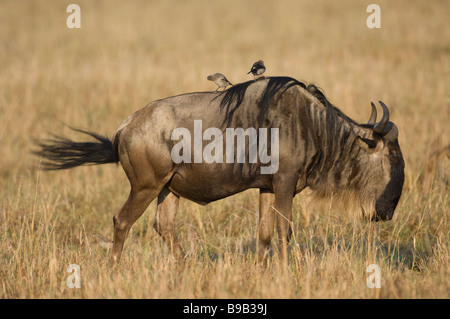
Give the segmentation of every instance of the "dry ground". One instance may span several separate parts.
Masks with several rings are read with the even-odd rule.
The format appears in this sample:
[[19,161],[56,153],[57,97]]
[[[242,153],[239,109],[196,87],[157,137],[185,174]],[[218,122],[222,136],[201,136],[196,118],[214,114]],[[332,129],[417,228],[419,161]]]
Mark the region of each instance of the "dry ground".
[[[22,1],[2,0],[0,4],[0,191],[0,298],[142,298],[449,298],[449,209],[449,159],[444,147],[449,144],[449,122],[450,28],[448,20],[449,1],[377,1],[381,8],[382,29],[368,29],[366,23],[368,1],[75,1],[81,6],[82,28],[74,31],[66,27],[68,1]],[[332,102],[357,121],[366,121],[370,113],[370,101],[383,100],[392,110],[391,118],[399,126],[399,138],[406,162],[406,178],[403,195],[393,220],[387,223],[371,224],[344,213],[329,202],[319,207],[312,204],[305,195],[296,197],[294,212],[294,235],[288,268],[281,267],[274,255],[265,269],[255,264],[254,242],[257,226],[257,190],[251,190],[203,207],[187,201],[181,201],[177,222],[179,236],[190,257],[183,268],[173,263],[152,226],[155,209],[154,202],[132,229],[120,267],[111,275],[108,250],[97,244],[94,235],[112,238],[112,216],[127,198],[129,185],[120,166],[84,167],[62,172],[45,173],[32,170],[35,160],[30,154],[32,139],[45,138],[52,132],[76,138],[62,123],[111,135],[123,119],[152,100],[190,91],[214,90],[215,86],[205,78],[209,73],[222,72],[233,82],[247,81],[251,64],[260,58],[265,61],[268,75],[286,75],[319,85]],[[368,289],[366,267],[374,262],[381,267],[381,289]],[[81,289],[69,289],[66,284],[68,264],[78,264],[81,268]]]

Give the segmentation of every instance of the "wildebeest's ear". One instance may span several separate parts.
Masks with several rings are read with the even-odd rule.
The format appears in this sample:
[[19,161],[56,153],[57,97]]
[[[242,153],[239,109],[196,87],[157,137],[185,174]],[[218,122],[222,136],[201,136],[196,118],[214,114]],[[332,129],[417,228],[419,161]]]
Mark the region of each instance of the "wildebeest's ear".
[[360,137],[359,135],[356,139],[357,142],[360,147],[367,150],[370,149],[372,149],[376,147],[376,142],[372,140]]

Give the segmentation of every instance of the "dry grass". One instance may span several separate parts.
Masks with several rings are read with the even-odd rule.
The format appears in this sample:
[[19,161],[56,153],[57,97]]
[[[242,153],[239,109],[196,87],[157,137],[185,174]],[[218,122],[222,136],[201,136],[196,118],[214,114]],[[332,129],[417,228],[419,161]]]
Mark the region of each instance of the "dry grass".
[[[0,170],[0,298],[142,298],[449,298],[449,159],[445,156],[433,157],[432,141],[439,140],[442,148],[449,144],[449,117],[450,29],[447,16],[448,1],[436,1],[431,5],[422,1],[377,1],[382,10],[382,29],[372,31],[365,26],[367,3],[355,0],[342,2],[260,1],[78,1],[82,14],[82,29],[70,30],[65,26],[67,1],[4,1],[0,2],[0,141],[1,145]],[[307,82],[314,82],[324,89],[330,100],[357,121],[366,121],[370,113],[369,101],[383,100],[389,105],[400,132],[400,141],[406,162],[406,178],[403,196],[393,220],[386,223],[370,224],[335,210],[331,202],[317,209],[303,195],[295,199],[294,222],[295,234],[290,253],[291,262],[287,268],[280,267],[274,255],[265,269],[255,264],[254,242],[257,226],[257,191],[251,190],[204,207],[185,201],[181,202],[177,223],[180,240],[190,256],[184,268],[172,262],[162,242],[151,227],[155,210],[154,202],[132,229],[120,267],[112,275],[108,262],[109,252],[97,244],[93,235],[112,236],[112,216],[127,198],[129,186],[123,171],[114,165],[82,168],[56,173],[39,173],[31,168],[34,160],[29,154],[33,139],[47,137],[49,132],[73,136],[62,123],[111,135],[123,119],[152,100],[184,92],[216,89],[206,78],[209,73],[222,72],[234,83],[249,79],[246,73],[257,59],[265,60],[268,75],[288,75]],[[373,263],[381,265],[381,289],[368,289],[366,267]],[[81,267],[82,289],[67,289],[68,264],[77,264]]]

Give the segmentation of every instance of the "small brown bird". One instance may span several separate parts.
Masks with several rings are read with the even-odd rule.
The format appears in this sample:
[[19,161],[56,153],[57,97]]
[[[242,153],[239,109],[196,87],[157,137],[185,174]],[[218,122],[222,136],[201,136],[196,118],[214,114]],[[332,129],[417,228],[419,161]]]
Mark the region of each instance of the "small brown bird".
[[254,76],[255,81],[258,75],[259,76],[263,74],[266,70],[266,68],[264,64],[263,60],[258,60],[260,61],[255,62],[252,67],[250,71],[246,74],[252,73]]
[[214,73],[216,74],[210,75],[207,78],[207,79],[213,82],[218,86],[216,90],[214,91],[218,91],[220,89],[218,88],[223,88],[225,91],[225,88],[229,85],[233,86],[223,74],[219,73]]

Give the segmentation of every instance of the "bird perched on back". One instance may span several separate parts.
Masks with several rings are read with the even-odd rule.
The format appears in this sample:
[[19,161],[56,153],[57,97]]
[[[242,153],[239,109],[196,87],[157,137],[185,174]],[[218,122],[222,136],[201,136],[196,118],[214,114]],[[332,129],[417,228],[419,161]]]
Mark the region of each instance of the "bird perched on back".
[[213,82],[218,86],[216,90],[214,91],[218,91],[220,87],[225,89],[229,85],[233,86],[223,74],[219,73],[214,73],[216,74],[210,75],[207,78],[207,79]]
[[266,70],[266,68],[264,64],[263,60],[258,60],[260,61],[255,62],[252,67],[250,71],[247,74],[251,73],[255,76],[254,77],[256,81],[256,77],[262,75]]

